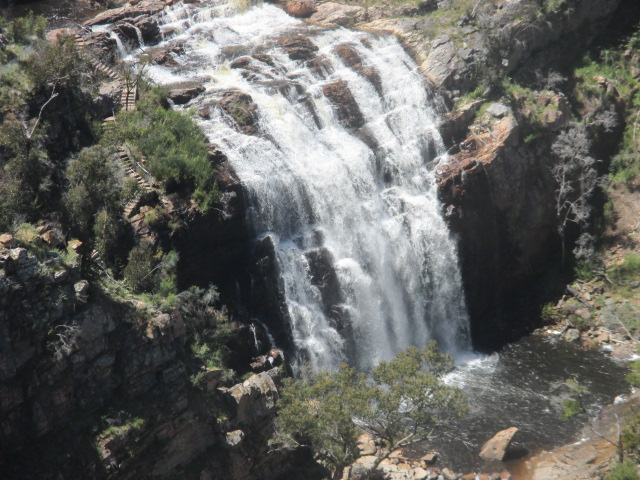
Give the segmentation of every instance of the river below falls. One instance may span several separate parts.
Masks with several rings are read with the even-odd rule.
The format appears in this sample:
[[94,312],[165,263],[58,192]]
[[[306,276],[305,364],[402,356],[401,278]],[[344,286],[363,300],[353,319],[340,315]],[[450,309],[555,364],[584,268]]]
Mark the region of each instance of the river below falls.
[[[583,401],[591,417],[596,416],[604,406],[613,403],[616,396],[628,392],[629,387],[624,378],[628,370],[627,364],[613,359],[606,352],[582,349],[559,339],[533,335],[507,345],[498,352],[459,360],[458,368],[446,378],[447,383],[461,387],[469,399],[470,413],[455,424],[448,424],[434,434],[433,444],[425,448],[438,451],[441,464],[462,472],[481,471],[488,472],[508,469],[534,453],[581,440],[578,435],[586,424],[587,415],[580,415],[568,420],[562,419],[563,401],[569,397],[569,391],[563,384],[568,379],[573,379],[588,389]],[[481,460],[478,454],[483,444],[497,432],[513,426],[518,427],[504,463]]]

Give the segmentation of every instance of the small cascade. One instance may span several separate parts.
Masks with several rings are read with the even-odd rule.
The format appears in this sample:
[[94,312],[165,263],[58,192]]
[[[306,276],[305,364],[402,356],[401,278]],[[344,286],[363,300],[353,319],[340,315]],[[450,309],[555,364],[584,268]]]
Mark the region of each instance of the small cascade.
[[284,301],[281,322],[285,322],[294,371],[307,364],[312,370],[334,369],[346,360],[364,371],[411,345],[421,346],[436,338],[442,349],[454,354],[470,349],[469,329],[455,247],[442,216],[433,169],[440,162],[446,162],[446,153],[436,126],[434,100],[416,66],[395,37],[339,29],[327,30],[306,26],[272,5],[242,10],[249,3],[214,1],[205,4],[181,4],[168,10],[160,20],[167,44],[180,44],[184,49],[177,66],[151,66],[148,73],[159,83],[201,82],[207,91],[188,105],[200,111],[199,122],[211,142],[226,155],[241,180],[249,206],[247,216],[257,238],[273,246],[280,296]]
[[261,345],[257,335],[256,325],[255,323],[251,323],[249,327],[252,333],[254,340],[254,345],[256,354],[260,354],[261,350]]

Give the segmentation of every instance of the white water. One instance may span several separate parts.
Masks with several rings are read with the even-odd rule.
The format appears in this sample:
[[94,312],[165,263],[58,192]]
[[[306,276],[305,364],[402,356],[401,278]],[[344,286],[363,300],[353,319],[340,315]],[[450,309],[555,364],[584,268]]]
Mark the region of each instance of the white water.
[[[238,14],[225,2],[213,1],[203,5],[178,6],[165,13],[163,31],[167,42],[184,44],[185,54],[176,57],[179,67],[151,67],[149,73],[157,82],[166,84],[195,80],[206,85],[207,91],[193,103],[197,107],[212,103],[232,88],[249,94],[257,106],[259,135],[251,136],[238,131],[224,112],[213,109],[210,119],[199,121],[211,142],[218,145],[238,173],[251,206],[249,216],[257,237],[270,236],[275,245],[293,341],[296,368],[305,362],[314,370],[332,369],[346,360],[365,370],[411,345],[423,346],[431,338],[437,339],[442,349],[455,354],[470,349],[468,325],[455,245],[442,218],[432,168],[445,158],[430,95],[415,65],[394,37],[374,35],[342,29],[310,32],[308,28],[270,4]],[[379,156],[338,122],[332,103],[323,95],[322,86],[339,80],[346,81],[362,112],[369,133],[380,144]],[[340,305],[334,306],[347,326],[340,334],[318,287],[312,283],[307,252],[325,248],[329,252],[339,285]],[[324,56],[331,72],[326,79],[310,70],[303,61],[291,61],[273,37],[301,28]],[[348,44],[380,75],[381,95],[366,78],[345,66],[333,50],[338,44]],[[275,68],[254,59],[251,64],[258,69],[250,82],[228,65],[234,58],[256,52],[271,55]],[[311,100],[320,127],[303,101]]]

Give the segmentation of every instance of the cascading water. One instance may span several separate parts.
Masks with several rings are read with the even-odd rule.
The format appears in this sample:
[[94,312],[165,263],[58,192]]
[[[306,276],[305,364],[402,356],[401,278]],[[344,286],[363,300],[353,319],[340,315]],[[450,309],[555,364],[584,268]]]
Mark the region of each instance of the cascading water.
[[[248,135],[234,126],[227,111],[216,107],[200,122],[210,141],[223,151],[241,179],[250,205],[249,218],[258,238],[268,236],[274,244],[297,366],[304,362],[314,370],[331,369],[346,360],[365,370],[411,345],[422,345],[435,338],[443,349],[452,353],[469,348],[468,322],[454,244],[442,218],[432,167],[444,158],[444,148],[436,127],[432,99],[413,61],[393,36],[380,36],[343,29],[325,30],[309,28],[269,4],[237,15],[231,5],[215,1],[203,6],[181,5],[167,12],[163,20],[167,42],[180,44],[185,52],[176,58],[178,67],[151,67],[149,73],[158,83],[169,84],[192,80],[204,84],[206,91],[191,105],[201,109],[218,103],[225,93],[236,90],[249,95],[256,106],[257,135]],[[327,86],[351,93],[362,116],[358,132],[347,127],[336,106],[325,94]],[[284,50],[282,38],[301,33],[309,38],[316,62],[307,62]],[[360,70],[347,66],[335,49],[339,45],[347,46],[361,62]],[[243,55],[259,54],[248,58],[249,69],[229,69],[230,63]],[[317,271],[333,279],[330,295],[317,284]]]

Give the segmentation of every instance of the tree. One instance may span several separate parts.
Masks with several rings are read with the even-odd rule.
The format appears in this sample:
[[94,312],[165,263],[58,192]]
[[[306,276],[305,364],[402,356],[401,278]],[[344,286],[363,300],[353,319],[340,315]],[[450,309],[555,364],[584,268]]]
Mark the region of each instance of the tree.
[[558,223],[557,228],[561,243],[562,261],[564,265],[566,254],[566,235],[568,224],[574,223],[581,229],[583,234],[590,221],[592,207],[590,202],[592,194],[601,180],[595,167],[596,161],[590,154],[590,144],[584,126],[574,126],[560,133],[551,148],[557,159],[555,165],[551,168],[551,172],[557,184],[555,199]]
[[122,186],[121,177],[109,153],[105,148],[98,146],[82,149],[78,156],[70,161],[65,171],[68,184],[68,188],[63,197],[64,205],[70,222],[76,235],[86,239],[89,235],[93,226],[95,216],[102,208],[107,216],[111,217],[121,209],[120,197]]
[[279,406],[278,424],[281,435],[299,445],[311,446],[317,459],[331,470],[333,478],[341,478],[344,468],[354,462],[360,454],[356,441],[360,433],[367,432],[384,444],[367,473],[377,470],[381,462],[396,450],[429,438],[436,426],[450,419],[458,418],[465,414],[468,408],[466,398],[460,389],[445,385],[441,377],[454,369],[454,363],[450,356],[439,352],[435,342],[430,342],[424,349],[411,347],[389,362],[382,362],[367,376],[343,364],[335,374],[324,372],[308,380],[286,379]]

